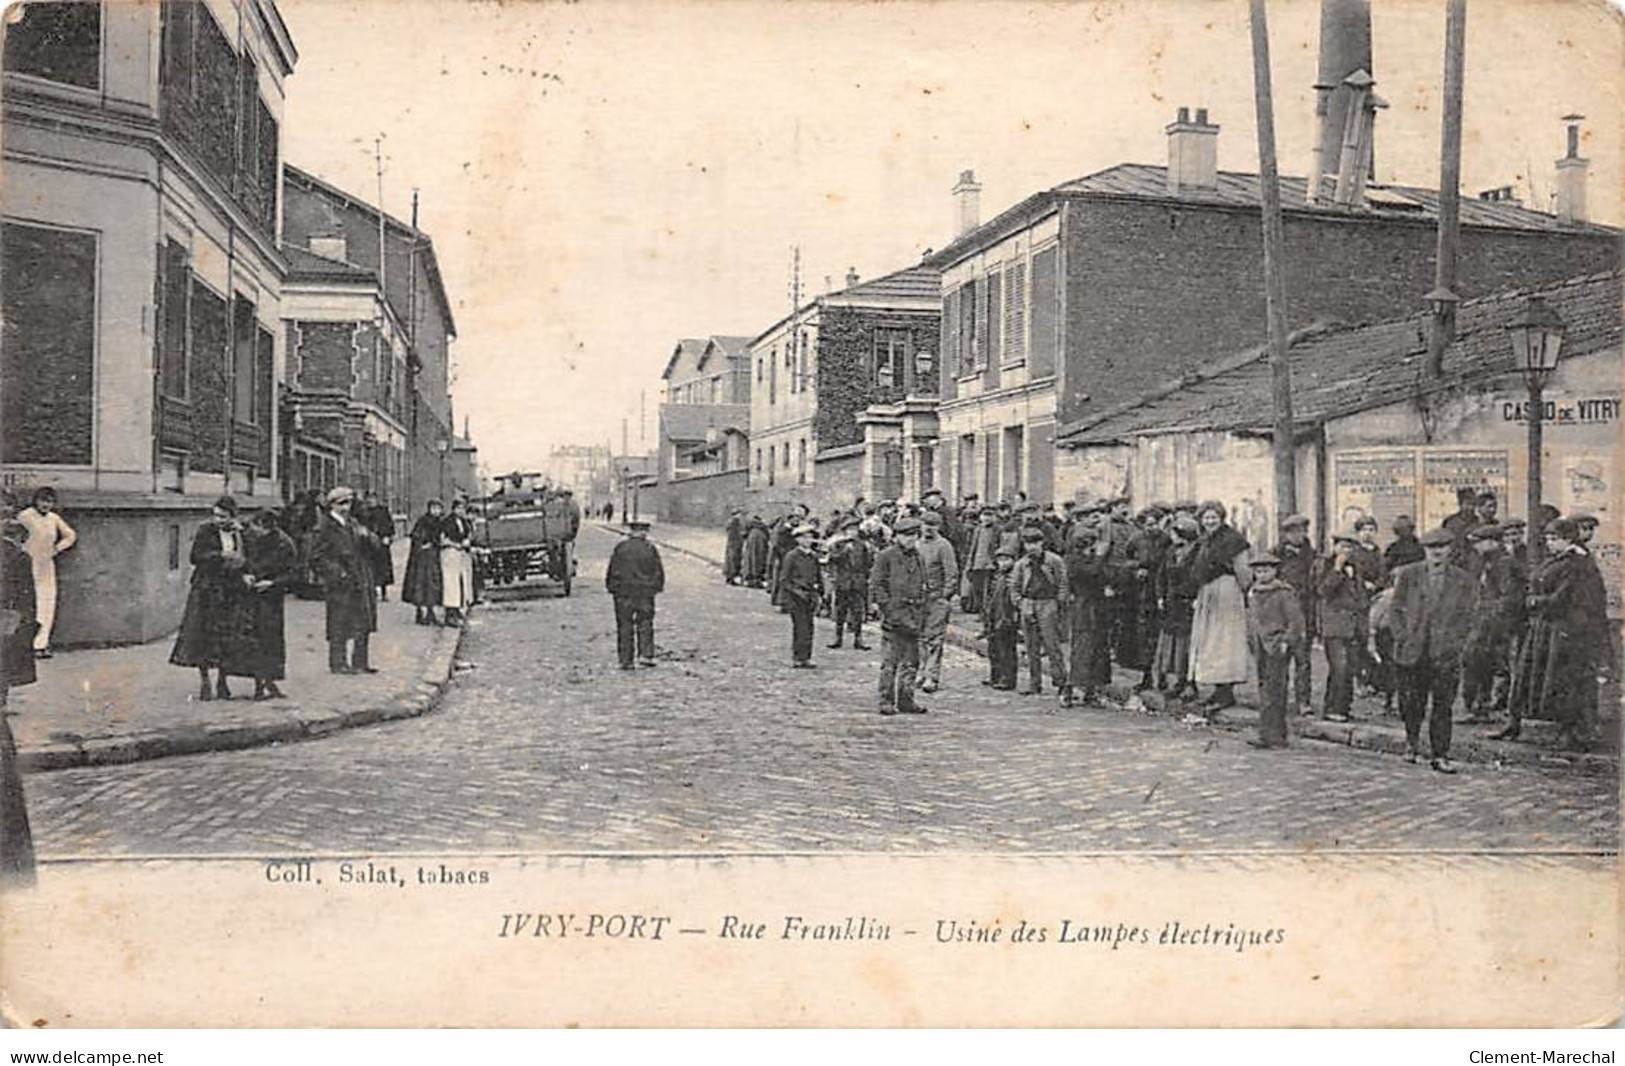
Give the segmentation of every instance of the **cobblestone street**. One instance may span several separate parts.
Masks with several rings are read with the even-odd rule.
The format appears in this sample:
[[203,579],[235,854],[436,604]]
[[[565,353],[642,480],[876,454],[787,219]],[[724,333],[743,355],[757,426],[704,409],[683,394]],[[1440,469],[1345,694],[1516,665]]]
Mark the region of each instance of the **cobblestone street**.
[[1617,784],[1613,778],[1471,764],[1450,779],[1392,757],[1308,741],[1283,752],[1255,752],[1239,735],[1184,726],[1175,719],[1097,709],[1048,712],[1053,700],[991,693],[979,685],[986,664],[968,651],[947,650],[943,690],[929,698],[929,715],[882,718],[873,711],[878,651],[828,650],[828,622],[818,622],[816,671],[789,670],[789,622],[758,592],[724,587],[714,569],[672,551],[665,554],[669,588],[658,602],[659,667],[625,674],[615,668],[613,620],[601,573],[614,537],[589,527],[580,540],[581,569],[573,598],[503,599],[476,610],[462,648],[462,668],[440,709],[430,715],[278,747],[28,775],[25,787],[41,856],[484,850],[707,851],[1251,849],[1617,849]]

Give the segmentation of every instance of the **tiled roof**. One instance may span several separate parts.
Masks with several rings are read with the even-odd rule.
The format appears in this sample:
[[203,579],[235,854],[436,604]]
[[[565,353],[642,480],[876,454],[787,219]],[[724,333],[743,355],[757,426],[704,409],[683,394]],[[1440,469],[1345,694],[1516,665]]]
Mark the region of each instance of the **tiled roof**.
[[750,408],[748,404],[677,404],[667,403],[660,406],[660,431],[664,438],[673,441],[701,441],[706,438],[708,429],[735,429],[747,433],[750,419]]
[[288,244],[283,246],[282,250],[289,263],[289,279],[350,280],[377,284],[377,276],[373,271],[353,264],[318,255],[301,246]]
[[749,355],[749,346],[752,338],[748,336],[714,335],[708,339],[704,352],[700,357],[698,367],[703,370],[713,349],[720,351],[726,359],[747,359]]
[[[1350,328],[1319,328],[1301,332],[1290,349],[1294,421],[1301,426],[1401,401],[1415,394],[1424,372],[1427,350],[1427,314]],[[1070,446],[1126,442],[1140,435],[1207,430],[1266,430],[1273,424],[1271,374],[1265,346],[1234,354],[1211,367],[1061,428],[1055,440]],[[1539,294],[1566,322],[1563,358],[1589,354],[1621,342],[1622,275],[1611,271],[1534,289],[1514,290],[1463,302],[1458,308],[1456,337],[1445,353],[1442,377],[1432,387],[1445,388],[1516,370],[1505,327],[1524,309],[1528,296]]]
[[[1261,183],[1258,174],[1219,171],[1215,188],[1168,191],[1166,166],[1125,163],[1036,192],[976,229],[960,237],[926,259],[931,266],[946,267],[980,247],[996,242],[1050,209],[1059,199],[1103,197],[1139,199],[1196,206],[1257,209],[1260,205]],[[1437,222],[1438,191],[1407,185],[1372,183],[1367,186],[1367,204],[1358,208],[1306,202],[1307,178],[1284,176],[1280,179],[1283,211],[1362,220],[1417,220]],[[1460,222],[1463,227],[1519,230],[1535,232],[1605,235],[1620,233],[1616,228],[1593,223],[1564,224],[1554,215],[1510,201],[1487,201],[1464,195],[1460,200]]]
[[922,266],[916,265],[830,293],[824,299],[838,302],[844,300],[880,301],[891,299],[935,300],[940,297],[940,271]]
[[707,340],[702,338],[681,338],[675,347],[661,376],[663,380],[669,379],[679,360],[686,355],[692,359],[696,364],[703,354],[707,344]]

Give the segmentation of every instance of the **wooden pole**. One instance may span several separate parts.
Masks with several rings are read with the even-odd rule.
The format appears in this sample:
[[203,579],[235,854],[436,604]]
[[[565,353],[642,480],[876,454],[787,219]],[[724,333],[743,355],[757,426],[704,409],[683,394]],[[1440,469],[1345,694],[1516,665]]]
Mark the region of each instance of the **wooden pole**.
[[[1454,292],[1459,234],[1459,200],[1466,0],[1448,0],[1444,64],[1443,105],[1435,292]],[[1456,310],[1452,300],[1435,301],[1429,337],[1427,376],[1435,379],[1442,374],[1444,353],[1454,335]]]
[[1250,0],[1263,232],[1265,288],[1274,415],[1272,441],[1275,499],[1275,516],[1277,521],[1296,511],[1295,445],[1283,268],[1283,229],[1275,139],[1268,34],[1265,0]]

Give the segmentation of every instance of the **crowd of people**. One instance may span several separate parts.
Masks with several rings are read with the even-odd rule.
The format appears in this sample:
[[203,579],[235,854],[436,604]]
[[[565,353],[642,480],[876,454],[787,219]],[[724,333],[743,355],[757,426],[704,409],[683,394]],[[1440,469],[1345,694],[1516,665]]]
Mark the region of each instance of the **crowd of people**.
[[[1283,746],[1290,713],[1349,722],[1357,686],[1404,719],[1410,762],[1422,759],[1425,723],[1429,764],[1443,773],[1455,772],[1449,754],[1457,695],[1470,722],[1503,723],[1493,738],[1518,739],[1529,716],[1557,721],[1559,746],[1582,751],[1596,740],[1598,672],[1613,669],[1613,644],[1602,573],[1591,551],[1597,520],[1542,508],[1543,550],[1529,558],[1523,519],[1500,520],[1494,493],[1463,488],[1456,513],[1420,538],[1410,517],[1396,516],[1386,545],[1377,519],[1366,514],[1316,548],[1305,515],[1285,516],[1273,551],[1248,542],[1219,500],[1156,504],[1134,511],[1128,497],[1071,501],[1047,510],[1021,496],[986,506],[973,494],[955,508],[933,489],[918,504],[860,500],[821,519],[800,503],[771,519],[735,507],[726,529],[724,581],[766,592],[791,621],[791,666],[812,668],[814,619],[822,615],[835,624],[830,648],[864,648],[864,624],[879,621],[883,644],[879,698],[882,713],[922,713],[916,694],[938,690],[946,629],[953,610],[973,616],[988,650],[990,688],[1038,696],[1049,679],[1060,707],[1099,704],[1116,668],[1137,673],[1136,693],[1154,689],[1212,720],[1236,703],[1235,686],[1256,678],[1261,701],[1260,747]],[[1318,639],[1327,675],[1317,706],[1312,689],[1311,657]]]

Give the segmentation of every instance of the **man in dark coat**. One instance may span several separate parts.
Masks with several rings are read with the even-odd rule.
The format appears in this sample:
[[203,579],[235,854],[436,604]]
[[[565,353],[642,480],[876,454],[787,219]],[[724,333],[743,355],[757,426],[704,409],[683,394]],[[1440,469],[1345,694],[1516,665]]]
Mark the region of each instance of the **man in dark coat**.
[[627,537],[613,549],[605,575],[605,586],[613,598],[617,633],[617,652],[621,670],[633,670],[634,653],[644,667],[656,666],[654,633],[655,597],[664,589],[664,570],[658,551],[647,539],[650,521],[637,517],[627,522]]
[[859,534],[859,520],[854,517],[847,519],[842,530],[830,548],[830,564],[833,575],[835,601],[834,618],[836,625],[835,639],[827,647],[842,648],[845,629],[851,628],[854,649],[867,650],[869,646],[862,642],[862,627],[867,611],[867,589],[875,553],[868,540]]
[[354,501],[354,491],[341,485],[327,493],[327,514],[312,538],[311,565],[323,587],[330,672],[341,674],[376,673],[369,660],[370,635],[377,627],[374,585],[370,565],[369,532],[356,521],[351,513]]
[[390,507],[369,491],[357,509],[356,518],[372,535],[369,539],[369,560],[372,570],[373,582],[382,601],[388,601],[388,588],[395,580],[390,545],[395,535],[394,520]]
[[1419,757],[1420,733],[1423,720],[1430,717],[1431,767],[1441,773],[1456,773],[1449,756],[1453,710],[1470,623],[1474,589],[1467,571],[1449,562],[1457,537],[1441,527],[1420,538],[1426,554],[1424,561],[1403,567],[1394,577],[1390,618],[1398,676],[1400,709],[1407,732],[1407,761],[1415,763]]
[[[1315,561],[1315,553],[1308,537],[1310,521],[1305,515],[1293,514],[1280,521],[1280,541],[1274,553],[1278,561],[1276,576],[1297,594],[1300,611],[1304,620],[1303,634],[1290,650],[1289,663],[1292,675],[1292,714],[1306,713],[1312,705],[1311,651],[1316,630],[1315,584],[1311,574]],[[1350,648],[1361,647],[1357,638]]]
[[1070,600],[1068,605],[1070,644],[1068,674],[1069,686],[1062,689],[1062,705],[1069,705],[1075,702],[1090,705],[1098,704],[1098,690],[1111,682],[1111,663],[1108,644],[1111,600],[1104,594],[1114,573],[1109,561],[1110,543],[1100,537],[1097,527],[1089,523],[1080,523],[1074,526],[1065,557],[1065,564]]
[[10,687],[35,683],[36,675],[33,637],[38,628],[31,558],[24,548],[29,531],[15,519],[15,502],[6,497],[0,505],[0,887],[27,887],[35,883],[35,857],[19,763],[7,707]]
[[1410,516],[1401,514],[1395,518],[1391,529],[1396,538],[1383,550],[1384,565],[1390,573],[1405,565],[1421,561],[1426,555],[1415,534],[1415,524]]
[[1156,590],[1160,582],[1160,573],[1170,546],[1171,538],[1164,528],[1164,520],[1169,511],[1163,505],[1153,505],[1141,511],[1137,518],[1139,528],[1129,547],[1129,561],[1134,568],[1133,575],[1139,595],[1138,604],[1137,642],[1143,662],[1142,677],[1135,691],[1149,690],[1155,686],[1155,651],[1161,629],[1161,621]]
[[[227,676],[252,676],[252,617],[244,575],[246,562],[236,500],[224,495],[213,505],[210,521],[198,527],[188,556],[193,568],[185,607],[169,659],[171,664],[197,668],[200,678],[199,700],[231,699]],[[216,668],[215,686],[210,688],[208,669]]]
[[879,682],[880,713],[885,716],[900,713],[925,713],[926,708],[915,702],[914,691],[919,664],[920,635],[925,623],[925,566],[917,550],[920,522],[911,516],[898,519],[894,528],[895,542],[879,553],[870,576],[870,598],[879,611],[883,634],[883,650]]
[[740,582],[743,570],[743,554],[746,530],[746,522],[741,508],[737,507],[732,508],[730,517],[726,525],[726,537],[723,567],[723,576],[726,584],[735,585]]
[[1316,562],[1312,574],[1319,629],[1328,666],[1322,717],[1341,722],[1351,720],[1354,675],[1359,647],[1367,629],[1370,600],[1361,589],[1351,558],[1359,539],[1350,531],[1340,531],[1332,536],[1332,553]]
[[1469,487],[1461,487],[1456,490],[1457,510],[1443,520],[1440,527],[1452,534],[1454,538],[1450,560],[1455,565],[1465,568],[1471,551],[1467,535],[1481,523],[1478,511],[1480,490]]

